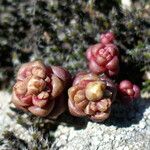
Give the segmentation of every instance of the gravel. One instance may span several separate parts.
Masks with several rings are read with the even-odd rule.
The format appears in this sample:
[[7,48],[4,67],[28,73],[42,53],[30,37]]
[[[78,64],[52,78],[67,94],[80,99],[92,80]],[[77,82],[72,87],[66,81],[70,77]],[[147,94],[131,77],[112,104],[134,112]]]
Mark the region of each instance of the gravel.
[[[106,121],[102,123],[95,123],[90,121],[83,118],[76,118],[65,114],[59,119],[60,123],[53,134],[54,138],[53,143],[48,146],[52,147],[46,149],[59,150],[105,150],[103,149],[112,150],[149,150],[150,148],[150,100],[147,95],[145,96],[143,95],[141,99],[137,100],[131,107],[126,107],[120,104],[114,104],[112,110],[112,114],[110,118]],[[11,106],[10,99],[11,95],[6,92],[1,91],[0,94],[0,136],[1,138],[3,133],[6,129],[14,133],[18,138],[23,140],[27,143],[30,143],[33,139],[33,135],[36,131],[32,129],[32,126],[28,129],[22,126],[12,117],[8,114],[15,115],[15,112],[7,106]],[[0,149],[5,150],[6,146],[5,141],[4,144],[0,145]],[[27,115],[25,114],[21,117],[26,117]],[[52,141],[47,141],[47,145]],[[51,130],[49,128],[49,133]],[[29,147],[26,149],[30,149]]]
[[6,129],[10,132],[14,132],[16,136],[17,136],[22,139],[27,141],[28,143],[31,140],[30,131],[23,127],[19,124],[17,122],[13,116],[15,116],[15,112],[9,107],[12,105],[10,101],[11,101],[11,96],[8,92],[2,91],[0,91],[0,137],[2,137],[2,135]]

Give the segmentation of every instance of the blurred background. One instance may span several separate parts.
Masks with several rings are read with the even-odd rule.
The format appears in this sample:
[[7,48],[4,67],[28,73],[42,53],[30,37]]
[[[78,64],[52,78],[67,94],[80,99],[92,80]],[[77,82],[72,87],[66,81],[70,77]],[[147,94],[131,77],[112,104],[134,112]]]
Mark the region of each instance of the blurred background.
[[121,70],[117,80],[126,79],[130,79],[141,87],[143,91],[150,91],[150,77],[149,73],[150,67],[150,0],[100,0],[54,0],[1,0],[0,3],[0,89],[9,89],[14,84],[15,72],[22,63],[32,60],[41,59],[48,64],[62,65],[68,69],[73,74],[80,70],[87,70],[85,55],[85,51],[89,46],[98,42],[100,34],[109,30],[113,31],[116,35],[116,43],[119,48],[121,62],[120,66]]

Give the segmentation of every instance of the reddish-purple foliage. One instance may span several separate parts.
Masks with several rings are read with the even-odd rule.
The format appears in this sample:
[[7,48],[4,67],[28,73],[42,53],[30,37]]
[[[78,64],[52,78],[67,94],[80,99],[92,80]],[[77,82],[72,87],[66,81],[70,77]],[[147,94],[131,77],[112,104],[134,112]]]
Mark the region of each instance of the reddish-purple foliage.
[[127,103],[134,100],[135,99],[139,98],[140,96],[140,88],[136,85],[131,82],[132,81],[126,80],[122,80],[124,81],[121,81],[118,87],[118,90],[120,98],[123,102]]
[[13,92],[12,101],[15,105],[17,107],[25,111],[29,111],[35,115],[39,116],[44,117],[49,115],[52,118],[57,118],[65,109],[64,91],[67,87],[71,79],[71,77],[68,71],[67,71],[61,67],[57,66],[48,66],[44,65],[41,61],[33,61],[35,62],[30,62],[22,65],[17,75],[17,81],[13,88]]

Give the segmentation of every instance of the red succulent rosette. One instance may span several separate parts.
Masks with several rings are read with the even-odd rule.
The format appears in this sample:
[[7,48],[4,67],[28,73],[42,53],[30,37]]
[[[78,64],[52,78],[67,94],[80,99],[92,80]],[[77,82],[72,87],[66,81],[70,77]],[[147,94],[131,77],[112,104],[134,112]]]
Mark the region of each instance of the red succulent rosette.
[[140,96],[140,88],[136,85],[131,82],[132,81],[126,80],[122,80],[124,81],[121,81],[118,87],[119,94],[119,98],[125,103],[128,103],[134,100],[135,99],[139,98]]
[[12,102],[14,103],[16,107],[24,110],[25,111],[29,111],[35,115],[39,116],[44,117],[48,115],[52,118],[56,118],[64,111],[65,107],[64,94],[63,96],[64,89],[68,86],[68,82],[72,81],[71,80],[71,77],[68,71],[67,71],[61,67],[57,66],[48,66],[44,65],[41,61],[35,61],[27,63],[26,63],[22,65],[18,72],[17,76],[17,80],[13,88]]
[[99,43],[89,47],[86,52],[86,58],[87,56],[90,71],[96,74],[106,73],[109,76],[113,76],[118,74],[119,70],[119,63],[118,54],[119,56],[118,48],[113,44],[105,44]]
[[72,86],[68,91],[69,98],[68,102],[69,110],[72,115],[80,117],[82,116],[86,116],[90,118],[92,120],[100,122],[108,118],[111,110],[111,105],[113,100],[114,100],[116,93],[116,88],[112,81],[105,76],[106,77],[99,77],[95,74],[91,73],[79,73],[75,78]]
[[104,44],[106,44],[113,43],[115,39],[115,36],[113,32],[109,32],[101,34],[100,38],[100,42]]

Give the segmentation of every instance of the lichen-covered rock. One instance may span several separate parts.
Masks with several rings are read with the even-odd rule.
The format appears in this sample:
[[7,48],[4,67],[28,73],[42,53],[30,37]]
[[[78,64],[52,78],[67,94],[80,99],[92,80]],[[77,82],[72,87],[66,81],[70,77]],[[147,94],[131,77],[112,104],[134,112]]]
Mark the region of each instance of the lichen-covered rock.
[[[15,111],[13,111],[14,106],[10,103],[11,99],[11,95],[4,91],[0,91],[0,111],[1,115],[0,120],[0,149],[4,150],[29,149],[34,149],[59,150],[105,150],[103,149],[112,150],[117,150],[115,149],[126,150],[149,150],[150,140],[150,102],[149,95],[146,94],[142,95],[142,98],[136,101],[136,105],[131,109],[125,109],[125,105],[119,105],[115,103],[112,109],[112,114],[110,118],[103,123],[96,123],[88,121],[84,118],[75,118],[71,116],[65,114],[60,117],[63,122],[58,125],[53,124],[53,126],[47,123],[48,119],[39,118],[37,117],[31,120],[29,119],[29,115],[25,114],[20,115],[19,118]],[[38,130],[39,125],[42,127]],[[147,98],[144,100],[143,96]],[[54,132],[53,131],[54,125],[55,127]],[[13,134],[15,136],[9,136]],[[38,126],[34,126],[38,124]]]
[[[124,105],[116,103],[112,106],[112,110],[111,117],[108,119],[103,123],[95,123],[88,121],[83,122],[83,120],[78,120],[72,119],[73,121],[73,126],[61,125],[58,126],[57,130],[54,135],[55,136],[55,140],[52,145],[52,149],[57,150],[55,149],[64,150],[105,150],[103,149],[112,150],[149,150],[150,140],[150,103],[149,98],[146,99],[142,98],[138,100],[137,100],[133,108],[128,108]],[[70,119],[71,118],[66,118],[66,120]]]

